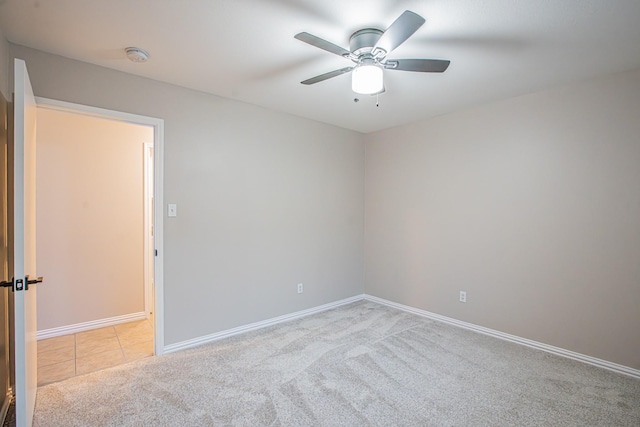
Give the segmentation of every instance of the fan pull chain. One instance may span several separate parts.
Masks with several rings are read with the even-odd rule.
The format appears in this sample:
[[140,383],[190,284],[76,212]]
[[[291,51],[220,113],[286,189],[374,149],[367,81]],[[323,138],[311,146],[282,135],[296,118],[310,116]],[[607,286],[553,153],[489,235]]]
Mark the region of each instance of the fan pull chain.
[[379,93],[380,92],[376,93],[376,107],[379,107]]

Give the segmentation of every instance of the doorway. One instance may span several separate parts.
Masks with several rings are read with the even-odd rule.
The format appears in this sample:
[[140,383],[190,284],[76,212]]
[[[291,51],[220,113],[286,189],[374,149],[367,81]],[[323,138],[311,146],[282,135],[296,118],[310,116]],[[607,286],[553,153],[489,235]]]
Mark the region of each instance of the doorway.
[[[61,351],[51,352],[67,359],[71,351],[77,359],[70,363],[76,374],[91,372],[78,358],[85,356],[89,364],[90,355],[77,345],[91,336],[91,346],[96,347],[109,359],[94,366],[107,367],[127,361],[146,353],[162,354],[162,293],[156,289],[161,283],[162,242],[160,206],[162,162],[162,121],[144,117],[45,99],[38,99],[38,192],[36,203],[38,215],[38,271],[47,277],[47,287],[40,287],[38,310],[38,336],[40,349],[60,347]],[[133,335],[139,338],[146,334],[145,327],[156,334],[144,351],[139,342],[131,342]],[[69,376],[69,363],[60,363],[57,375],[62,379]],[[48,373],[51,369],[39,353],[39,371]],[[64,347],[64,341],[76,342],[76,347]]]

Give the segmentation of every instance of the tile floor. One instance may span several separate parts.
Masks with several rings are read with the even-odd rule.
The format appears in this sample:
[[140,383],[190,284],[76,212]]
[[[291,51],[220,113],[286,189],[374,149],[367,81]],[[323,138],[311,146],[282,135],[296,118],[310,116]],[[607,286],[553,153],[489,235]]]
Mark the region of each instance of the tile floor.
[[153,355],[153,330],[149,320],[142,320],[73,334],[56,337],[38,341],[38,386],[60,381],[71,377],[96,371]]

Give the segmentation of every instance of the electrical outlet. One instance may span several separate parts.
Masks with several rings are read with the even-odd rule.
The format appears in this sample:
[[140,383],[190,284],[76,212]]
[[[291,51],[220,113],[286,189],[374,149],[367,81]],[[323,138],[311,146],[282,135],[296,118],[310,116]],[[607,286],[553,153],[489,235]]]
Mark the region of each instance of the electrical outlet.
[[300,282],[297,286],[297,292],[300,293],[298,294],[303,293],[303,284],[301,283]]
[[467,299],[467,296],[465,291],[460,291],[459,296],[459,301],[465,303],[466,303]]

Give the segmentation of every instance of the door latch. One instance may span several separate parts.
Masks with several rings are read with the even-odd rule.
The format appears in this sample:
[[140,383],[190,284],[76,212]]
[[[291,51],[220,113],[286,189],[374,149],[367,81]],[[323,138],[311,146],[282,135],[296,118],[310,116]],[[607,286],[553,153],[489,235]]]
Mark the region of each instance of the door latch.
[[28,290],[29,285],[43,282],[43,277],[39,277],[36,279],[29,279],[29,276],[26,276],[24,280],[22,279],[18,279],[16,280],[12,278],[11,281],[0,281],[0,287],[6,287],[11,288],[12,291],[17,291]]
[[21,279],[16,280],[12,277],[11,281],[4,281],[0,282],[0,286],[2,287],[6,287],[11,288],[12,293],[13,292],[15,291],[19,291],[23,290],[23,282],[25,282]]

